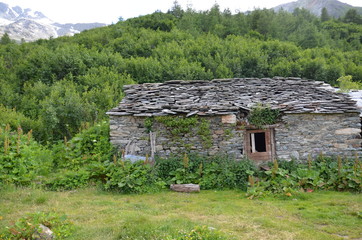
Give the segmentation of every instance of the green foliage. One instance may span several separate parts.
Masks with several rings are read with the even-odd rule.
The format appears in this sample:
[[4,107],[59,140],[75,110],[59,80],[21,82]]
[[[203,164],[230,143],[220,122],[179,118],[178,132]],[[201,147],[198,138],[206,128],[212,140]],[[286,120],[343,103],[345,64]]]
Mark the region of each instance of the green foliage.
[[111,190],[124,193],[143,193],[162,189],[166,185],[163,181],[157,178],[153,169],[148,163],[141,161],[134,163],[120,159],[119,161],[109,163],[109,164],[106,170],[106,182],[103,187],[107,190]]
[[14,43],[10,38],[8,34],[8,33],[5,32],[0,39],[0,44],[4,45]]
[[9,124],[6,128],[0,127],[0,183],[12,183],[18,185],[29,185],[39,179],[49,174],[52,166],[52,160],[51,152],[43,146],[36,142],[32,137],[31,131],[25,135],[20,127],[19,127],[17,131],[11,131]]
[[175,117],[171,116],[162,116],[158,117],[155,117],[155,121],[161,123],[170,130],[170,132],[173,136],[182,135],[189,133],[193,130],[191,129],[196,126],[198,122],[198,118],[196,117],[192,117],[186,118],[178,116]]
[[50,95],[40,102],[42,109],[39,116],[41,120],[46,127],[47,140],[57,140],[61,139],[65,136],[69,138],[73,137],[78,131],[80,129],[83,122],[93,122],[96,118],[89,103],[84,101],[84,100],[77,90],[77,85],[70,81],[65,80],[55,83],[52,88]]
[[205,148],[211,148],[212,144],[210,125],[209,121],[205,119],[200,119],[196,116],[189,117],[177,116],[160,116],[154,118],[153,122],[149,119],[145,119],[145,126],[147,129],[151,128],[154,122],[160,123],[164,125],[174,143],[178,143],[182,147],[189,151],[189,148],[192,143],[186,143],[183,138],[183,137],[187,136],[196,131],[197,135],[196,135],[200,140],[202,144]]
[[21,126],[21,127],[24,132],[28,132],[32,130],[34,133],[37,140],[41,139],[42,130],[43,132],[43,127],[39,121],[35,120],[32,119],[25,116],[21,112],[17,112],[16,109],[10,109],[0,105],[0,127],[4,127],[9,124],[10,128],[14,130]]
[[308,164],[298,164],[294,163],[288,164],[284,163],[281,165],[286,168],[281,168],[276,160],[271,170],[265,171],[264,174],[259,182],[250,181],[253,177],[249,177],[249,187],[247,191],[247,196],[251,199],[271,194],[281,194],[290,197],[293,195],[297,195],[300,190],[310,192],[316,190],[323,189],[343,191],[361,192],[362,182],[362,166],[357,155],[354,160],[343,160],[339,157],[335,159],[320,156],[314,161],[308,160]]
[[341,91],[346,92],[350,91],[351,90],[357,90],[362,89],[362,87],[361,83],[355,82],[352,81],[352,76],[348,75],[349,76],[343,76],[337,79],[337,80],[339,83],[339,87]]
[[97,124],[93,126],[85,129],[80,133],[76,135],[69,141],[66,140],[53,145],[53,149],[54,167],[58,169],[78,170],[87,166],[91,164],[98,163],[102,163],[105,161],[110,159],[114,151],[112,144],[109,141],[109,124],[106,120],[102,122]]
[[280,114],[278,109],[272,109],[269,107],[259,104],[257,105],[251,109],[248,118],[249,124],[253,125],[257,128],[261,129],[262,128],[266,125],[270,125],[275,124],[279,120]]
[[348,10],[343,18],[343,21],[347,23],[349,23],[362,24],[362,18],[360,14],[358,13],[356,9],[352,8]]
[[[240,189],[245,190],[247,186],[248,175],[248,171],[255,171],[255,167],[252,162],[245,160],[236,161],[233,159],[228,158],[224,156],[210,157],[205,157],[197,155],[185,155],[182,159],[178,158],[164,159],[156,159],[156,168],[157,174],[169,184],[175,183],[179,184],[188,183],[198,183],[202,189]],[[185,163],[187,158],[187,165]]]
[[144,121],[144,127],[146,128],[147,132],[151,132],[152,130],[152,129],[154,118],[150,117],[147,117]]
[[27,214],[26,216],[19,219],[12,225],[7,227],[0,235],[1,239],[12,239],[16,240],[27,239],[37,239],[35,232],[41,232],[39,225],[41,224],[51,229],[53,232],[56,239],[66,239],[71,235],[74,230],[73,224],[68,220],[66,215],[62,215],[55,212],[38,212]]
[[82,170],[74,171],[68,171],[70,170],[61,171],[55,174],[52,174],[51,178],[46,181],[44,185],[46,189],[54,191],[58,191],[71,190],[87,186],[90,178],[90,174],[88,171],[81,169]]
[[330,17],[326,8],[324,8],[326,7],[322,8],[321,15],[321,21],[324,22],[330,20]]

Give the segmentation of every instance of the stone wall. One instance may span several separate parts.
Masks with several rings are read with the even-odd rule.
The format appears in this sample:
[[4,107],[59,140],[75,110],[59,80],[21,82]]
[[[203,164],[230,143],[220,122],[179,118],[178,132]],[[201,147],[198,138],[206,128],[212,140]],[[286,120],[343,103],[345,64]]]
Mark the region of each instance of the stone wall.
[[[236,126],[236,119],[235,115],[228,115],[226,116],[198,117],[199,121],[207,122],[209,127],[209,133],[205,135],[203,134],[198,134],[198,126],[191,128],[189,133],[182,135],[172,135],[169,130],[160,122],[154,121],[152,125],[152,132],[156,134],[155,147],[156,151],[155,155],[163,157],[169,156],[175,154],[182,154],[186,152],[192,152],[204,155],[226,154],[234,158],[239,159],[243,158],[243,131],[238,130]],[[145,126],[146,117],[124,116],[110,116],[110,140],[120,151],[125,150],[126,154],[144,156],[147,154],[151,156],[150,134]]]
[[282,123],[275,130],[276,152],[278,159],[289,159],[293,158],[298,159],[307,159],[308,155],[310,154],[314,157],[322,152],[325,155],[353,156],[357,152],[361,153],[361,131],[360,118],[358,113],[346,113],[342,114],[290,114],[282,116]]
[[[314,157],[321,153],[328,155],[353,156],[355,152],[362,153],[361,142],[361,129],[359,113],[348,113],[346,114],[287,114],[282,117],[282,121],[275,129],[275,142],[277,158],[289,160],[292,158],[299,159],[307,159],[309,153]],[[190,132],[179,136],[173,136],[167,128],[161,122],[153,121],[152,130],[156,135],[155,144],[155,155],[166,157],[175,154],[182,154],[186,152],[192,152],[205,155],[226,154],[236,159],[242,159],[244,156],[243,148],[244,136],[244,129],[236,125],[236,119],[235,115],[230,115],[226,116],[212,116],[198,117],[199,121],[203,120],[209,123],[209,132],[208,136],[199,136],[197,127],[190,129]],[[145,126],[146,117],[126,116],[110,116],[110,140],[120,151],[125,150],[127,154],[143,156],[147,154],[151,156],[150,134]],[[210,143],[207,147],[202,137],[207,137]]]

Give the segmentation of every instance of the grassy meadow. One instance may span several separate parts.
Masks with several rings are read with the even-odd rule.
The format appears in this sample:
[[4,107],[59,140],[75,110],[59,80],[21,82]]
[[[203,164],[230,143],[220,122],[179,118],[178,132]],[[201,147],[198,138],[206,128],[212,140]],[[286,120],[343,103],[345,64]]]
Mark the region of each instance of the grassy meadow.
[[362,239],[362,198],[360,194],[326,191],[299,194],[298,196],[272,197],[250,200],[245,197],[245,192],[237,191],[216,191],[210,190],[195,194],[188,194],[165,191],[151,194],[128,195],[106,192],[93,188],[61,192],[50,192],[37,189],[6,187],[0,191],[0,229],[4,229],[17,219],[28,213],[53,211],[67,215],[69,220],[74,223],[75,230],[68,239],[80,240],[92,239],[185,239],[179,237],[182,232],[188,232],[196,226],[205,226],[217,229],[229,239]]

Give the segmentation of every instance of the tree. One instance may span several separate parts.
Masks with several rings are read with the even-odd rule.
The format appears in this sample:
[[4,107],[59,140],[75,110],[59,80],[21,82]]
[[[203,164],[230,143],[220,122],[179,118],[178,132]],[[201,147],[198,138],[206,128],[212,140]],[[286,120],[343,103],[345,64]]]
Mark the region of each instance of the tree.
[[356,9],[349,9],[346,13],[343,19],[343,21],[347,23],[351,23],[362,24],[362,19],[361,15],[359,15]]
[[321,21],[324,22],[330,20],[330,17],[326,8],[325,7],[322,9],[321,16]]
[[168,11],[168,13],[173,15],[174,16],[179,19],[181,19],[184,13],[184,11],[181,6],[178,2],[179,1],[174,1],[171,10]]
[[12,41],[9,36],[8,33],[4,33],[0,40],[0,44],[4,45],[12,43]]

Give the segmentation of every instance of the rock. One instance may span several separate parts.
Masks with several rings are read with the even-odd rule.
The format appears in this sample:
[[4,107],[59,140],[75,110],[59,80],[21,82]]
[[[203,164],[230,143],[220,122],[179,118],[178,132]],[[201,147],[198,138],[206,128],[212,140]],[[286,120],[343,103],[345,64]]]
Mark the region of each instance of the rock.
[[236,115],[232,114],[230,115],[226,115],[222,116],[222,123],[235,124],[236,122]]
[[346,144],[339,143],[335,143],[333,144],[335,148],[341,149],[345,149],[349,146]]
[[200,186],[197,184],[171,184],[170,189],[177,192],[184,192],[188,193],[195,192],[200,192]]
[[32,238],[32,239],[37,240],[50,240],[55,239],[54,234],[50,229],[42,224],[39,225],[39,231],[38,229],[33,233]]
[[361,129],[357,128],[346,128],[342,129],[337,129],[335,132],[335,134],[340,135],[346,135],[359,134],[361,133]]

